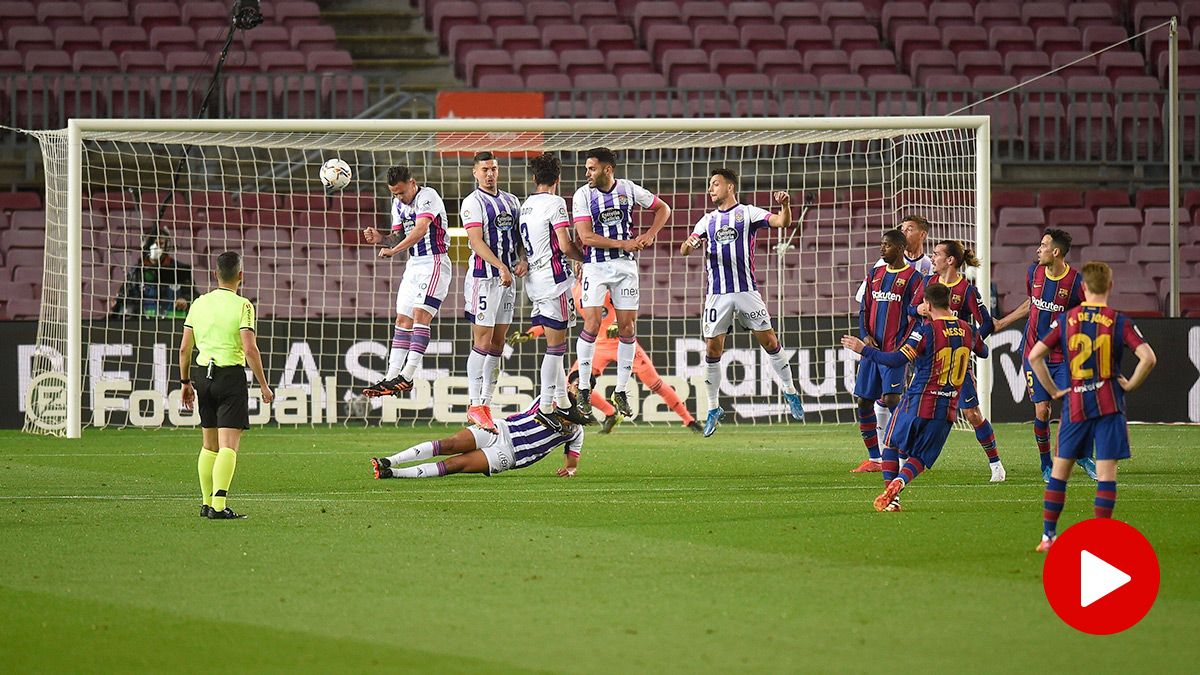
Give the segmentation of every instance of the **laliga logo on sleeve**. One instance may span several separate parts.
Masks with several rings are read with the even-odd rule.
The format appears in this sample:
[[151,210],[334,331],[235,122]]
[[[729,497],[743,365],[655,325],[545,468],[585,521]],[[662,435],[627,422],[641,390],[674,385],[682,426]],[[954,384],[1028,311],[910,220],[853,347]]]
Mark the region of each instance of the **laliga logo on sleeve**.
[[1106,635],[1120,632],[1137,624],[1150,610],[1158,594],[1160,574],[1157,558],[1149,542],[1132,526],[1112,519],[1094,518],[1072,526],[1056,539],[1047,554],[1043,570],[1043,586],[1051,608],[1066,623],[1079,631],[1095,635]]

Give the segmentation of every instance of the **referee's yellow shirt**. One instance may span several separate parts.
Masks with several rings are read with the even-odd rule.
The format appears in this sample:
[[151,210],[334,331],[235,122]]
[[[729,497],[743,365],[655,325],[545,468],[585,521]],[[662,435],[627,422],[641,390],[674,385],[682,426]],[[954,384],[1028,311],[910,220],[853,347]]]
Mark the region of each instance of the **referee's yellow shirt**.
[[212,363],[219,367],[247,365],[241,339],[241,330],[256,331],[256,319],[253,303],[230,289],[219,288],[197,298],[192,304],[185,320],[185,325],[193,330],[199,352],[196,362],[198,366],[207,366]]

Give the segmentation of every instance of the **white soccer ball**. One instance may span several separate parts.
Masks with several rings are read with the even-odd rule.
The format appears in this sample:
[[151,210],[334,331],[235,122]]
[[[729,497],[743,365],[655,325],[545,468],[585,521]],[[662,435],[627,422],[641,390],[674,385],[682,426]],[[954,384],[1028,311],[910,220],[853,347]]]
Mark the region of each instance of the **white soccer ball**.
[[344,161],[338,158],[334,158],[326,161],[322,166],[319,172],[320,179],[327,193],[332,193],[343,189],[348,186],[352,178],[352,171],[350,166]]

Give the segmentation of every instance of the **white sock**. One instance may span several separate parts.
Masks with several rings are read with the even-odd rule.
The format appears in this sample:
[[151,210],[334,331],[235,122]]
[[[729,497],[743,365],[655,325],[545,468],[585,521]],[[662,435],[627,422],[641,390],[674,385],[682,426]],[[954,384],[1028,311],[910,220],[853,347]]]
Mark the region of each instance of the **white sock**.
[[436,441],[430,441],[418,444],[388,457],[387,458],[391,464],[398,464],[421,460],[431,459],[436,456],[440,448],[440,443]]
[[555,397],[556,405],[561,409],[569,409],[571,406],[567,391],[567,375],[564,368],[559,368],[557,375],[557,381],[555,385]]
[[540,390],[539,409],[543,412],[549,412],[555,404],[558,381],[563,371],[563,354],[546,353],[543,357],[540,376]]
[[720,361],[720,356],[714,359],[706,356],[706,378],[705,382],[707,386],[708,398],[708,409],[711,410],[719,408],[719,393],[723,372]]
[[579,363],[580,383],[580,389],[590,390],[590,379],[592,371],[592,360],[594,355],[595,345],[595,336],[583,330],[577,342],[577,359]]
[[616,392],[626,392],[628,383],[632,372],[633,361],[635,356],[637,343],[634,338],[629,338],[628,343],[622,338],[618,344],[617,355],[617,369]]
[[421,324],[414,324],[412,332],[411,345],[401,375],[406,379],[412,381],[417,371],[422,367],[424,354],[430,340],[430,326]]
[[468,357],[467,366],[468,386],[470,405],[474,406],[483,404],[484,400],[483,393],[485,378],[485,365],[486,355],[477,347],[473,347]]
[[490,406],[500,369],[501,353],[490,353],[485,356],[483,367],[483,374],[484,378],[482,391],[483,403]]
[[410,467],[396,468],[391,469],[392,475],[396,478],[429,478],[440,477],[446,474],[443,462],[439,462],[433,463],[426,463]]
[[890,409],[876,401],[874,405],[877,421],[877,437],[881,447],[886,436],[886,430],[892,414]]
[[408,353],[411,340],[411,329],[403,329],[397,326],[394,331],[394,335],[389,357],[388,369],[385,379],[393,379],[399,375],[404,366]]
[[792,394],[797,393],[794,384],[789,362],[785,357],[781,345],[775,353],[771,353],[764,349],[763,351],[767,356],[770,362],[772,369],[782,384],[783,389],[785,393]]

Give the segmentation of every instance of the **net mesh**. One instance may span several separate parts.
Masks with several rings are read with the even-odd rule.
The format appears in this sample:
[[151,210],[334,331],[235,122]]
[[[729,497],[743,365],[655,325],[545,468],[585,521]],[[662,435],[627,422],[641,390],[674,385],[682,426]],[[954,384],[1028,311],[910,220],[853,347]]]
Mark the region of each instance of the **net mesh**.
[[[40,133],[47,175],[47,236],[44,293],[36,351],[22,359],[22,398],[47,398],[29,384],[44,373],[64,372],[68,286],[78,282],[82,293],[82,388],[81,409],[83,425],[189,426],[199,421],[179,408],[176,362],[186,300],[211,289],[216,254],[233,249],[246,255],[243,294],[254,301],[259,315],[259,345],[279,401],[270,411],[253,403],[255,423],[464,422],[470,331],[463,317],[463,283],[468,249],[457,213],[461,200],[475,188],[470,154],[487,149],[501,156],[500,187],[524,199],[532,190],[524,158],[545,151],[558,153],[563,162],[561,194],[567,199],[583,181],[584,151],[604,145],[618,152],[617,176],[637,182],[670,204],[674,213],[655,245],[638,255],[642,294],[637,336],[665,384],[675,390],[692,416],[705,406],[700,315],[706,292],[702,255],[680,257],[677,249],[697,221],[711,208],[705,191],[711,169],[723,165],[739,173],[741,202],[775,210],[769,194],[778,189],[791,193],[796,228],[760,231],[755,256],[758,281],[812,421],[852,421],[855,359],[836,343],[857,321],[856,289],[878,254],[878,235],[908,213],[924,214],[934,225],[929,237],[976,242],[975,131],[968,129],[879,129],[860,130],[672,131],[527,132],[499,134],[452,132],[209,132],[84,132],[82,141],[81,276],[67,274],[67,132]],[[383,177],[393,164],[412,167],[418,181],[439,191],[448,209],[454,281],[432,328],[432,339],[415,390],[399,398],[364,400],[358,392],[384,374],[403,256],[384,261],[362,238],[363,227],[388,227],[390,199]],[[786,411],[779,386],[751,335],[738,328],[726,345],[722,401],[728,401],[726,422],[781,422]],[[506,349],[495,408],[510,413],[535,398],[541,347],[532,343]],[[653,375],[631,381],[630,399],[644,421],[681,423],[687,417],[665,407]],[[355,171],[350,187],[329,197],[322,192],[316,171],[331,156],[345,160]],[[45,404],[27,407],[26,431],[64,433]],[[519,289],[512,330],[527,329],[531,303]],[[164,232],[169,238],[164,256],[152,262],[150,244]],[[649,227],[650,212],[640,211],[634,224]]]

